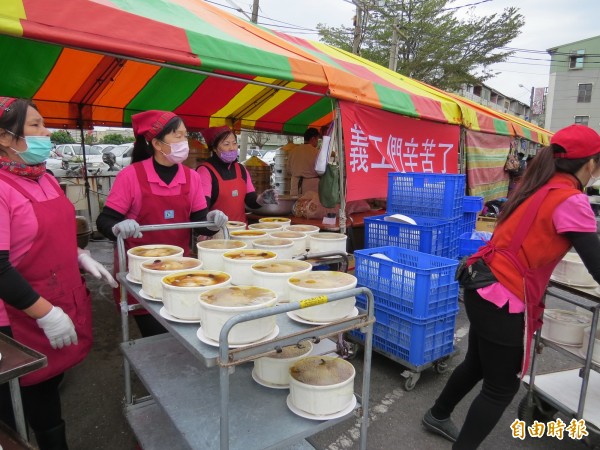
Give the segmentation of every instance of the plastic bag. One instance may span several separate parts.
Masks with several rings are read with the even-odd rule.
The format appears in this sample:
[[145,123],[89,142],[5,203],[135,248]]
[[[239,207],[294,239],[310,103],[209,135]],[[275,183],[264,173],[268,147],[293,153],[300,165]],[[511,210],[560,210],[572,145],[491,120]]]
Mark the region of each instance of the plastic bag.
[[336,164],[327,164],[327,167],[319,182],[319,200],[322,205],[327,208],[334,208],[340,201],[340,177],[339,166]]

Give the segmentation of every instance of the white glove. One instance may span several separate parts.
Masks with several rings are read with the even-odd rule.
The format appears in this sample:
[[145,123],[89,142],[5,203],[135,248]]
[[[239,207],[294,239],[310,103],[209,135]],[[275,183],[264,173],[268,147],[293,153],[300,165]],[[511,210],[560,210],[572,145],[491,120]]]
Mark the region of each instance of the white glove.
[[77,334],[74,326],[69,316],[59,307],[53,306],[49,313],[36,321],[39,327],[42,328],[53,349],[59,348],[59,349],[72,344],[78,344]]
[[87,250],[80,250],[78,257],[79,266],[88,273],[98,279],[104,278],[112,288],[118,288],[118,284],[113,277],[103,265],[92,258],[90,252]]
[[116,238],[120,235],[124,239],[132,237],[136,238],[140,238],[144,235],[139,230],[140,226],[135,220],[131,219],[127,219],[118,223],[112,227],[112,231]]
[[207,217],[207,221],[215,222],[215,226],[208,226],[207,228],[212,231],[218,231],[224,226],[225,226],[228,220],[228,216],[223,213],[222,211],[218,210],[208,211]]
[[278,194],[274,189],[270,189],[266,190],[257,197],[257,203],[263,206],[267,204],[277,204],[279,203]]

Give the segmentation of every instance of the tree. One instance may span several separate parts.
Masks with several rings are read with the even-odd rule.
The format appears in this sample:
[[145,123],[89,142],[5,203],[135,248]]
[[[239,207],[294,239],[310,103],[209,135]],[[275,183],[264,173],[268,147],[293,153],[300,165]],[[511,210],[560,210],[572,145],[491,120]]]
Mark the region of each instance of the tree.
[[270,138],[269,134],[255,131],[251,131],[253,132],[249,132],[248,136],[252,146],[257,147],[260,149],[270,140]]
[[108,133],[110,134],[106,134],[101,140],[100,143],[103,144],[109,144],[118,145],[126,143],[126,141],[125,137],[118,133]]
[[[519,34],[525,20],[517,8],[509,7],[500,14],[477,16],[472,7],[463,19],[456,16],[458,8],[447,7],[453,0],[388,0],[383,8],[375,7],[362,13],[369,17],[363,29],[359,52],[362,57],[388,67],[394,22],[399,36],[397,72],[442,89],[458,89],[463,82],[473,84],[482,82],[496,75],[488,68],[492,64],[505,61],[513,52],[502,49]],[[321,41],[351,52],[354,35],[353,28],[343,26],[339,28],[318,24]]]
[[75,141],[71,134],[66,131],[62,130],[60,130],[52,133],[50,137],[52,142],[57,145],[62,144],[74,143]]

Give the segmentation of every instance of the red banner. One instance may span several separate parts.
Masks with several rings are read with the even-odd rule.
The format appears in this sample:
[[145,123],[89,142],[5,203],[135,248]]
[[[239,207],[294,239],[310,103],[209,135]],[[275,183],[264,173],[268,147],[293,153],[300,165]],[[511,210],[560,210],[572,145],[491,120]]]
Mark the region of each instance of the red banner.
[[458,155],[460,126],[443,124],[415,119],[352,103],[340,101],[345,151],[345,162],[347,191],[346,196],[347,201],[374,198],[387,197],[387,172],[409,172],[458,173]]

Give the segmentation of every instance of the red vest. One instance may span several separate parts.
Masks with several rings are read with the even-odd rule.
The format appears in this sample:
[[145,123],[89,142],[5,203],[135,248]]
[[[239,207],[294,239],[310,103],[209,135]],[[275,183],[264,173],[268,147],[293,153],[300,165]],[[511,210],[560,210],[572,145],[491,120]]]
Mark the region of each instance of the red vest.
[[219,210],[226,214],[231,221],[239,221],[247,223],[247,219],[245,211],[246,182],[242,176],[241,170],[245,170],[236,162],[233,163],[236,171],[236,177],[231,180],[224,180],[213,166],[209,162],[205,162],[200,165],[205,167],[216,177],[219,187],[219,194],[214,204],[210,206],[210,210]]
[[552,216],[557,206],[571,196],[580,193],[578,181],[573,176],[560,173],[552,177],[549,182],[521,204],[511,215],[496,228],[491,240],[468,260],[471,262],[482,257],[499,282],[524,301],[526,305],[525,318],[525,349],[522,370],[522,376],[528,368],[531,340],[533,335],[542,325],[544,305],[543,301],[545,290],[551,274],[558,263],[570,249],[571,243],[567,238],[557,233],[553,225]]

